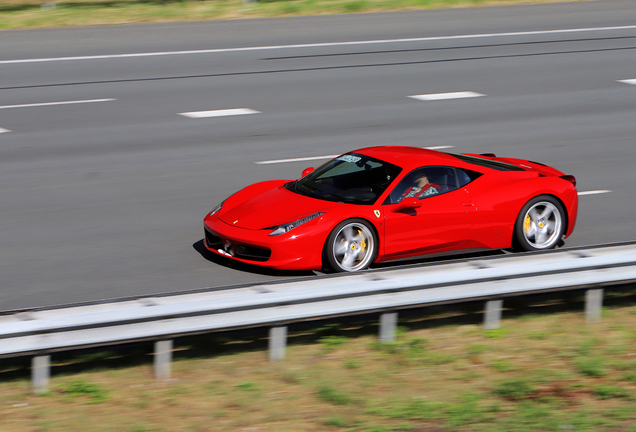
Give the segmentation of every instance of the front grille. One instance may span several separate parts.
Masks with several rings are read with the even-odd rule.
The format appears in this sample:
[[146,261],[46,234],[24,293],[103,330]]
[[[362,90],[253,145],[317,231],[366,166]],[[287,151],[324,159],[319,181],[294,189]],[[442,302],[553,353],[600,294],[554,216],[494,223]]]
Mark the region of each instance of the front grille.
[[248,245],[235,243],[228,240],[222,239],[207,229],[204,230],[205,234],[205,243],[209,248],[219,250],[224,254],[247,260],[263,262],[268,260],[271,256],[271,249]]
[[236,245],[234,256],[244,259],[248,260],[259,261],[266,261],[270,258],[271,254],[271,250],[264,248],[257,247],[253,246],[243,245]]

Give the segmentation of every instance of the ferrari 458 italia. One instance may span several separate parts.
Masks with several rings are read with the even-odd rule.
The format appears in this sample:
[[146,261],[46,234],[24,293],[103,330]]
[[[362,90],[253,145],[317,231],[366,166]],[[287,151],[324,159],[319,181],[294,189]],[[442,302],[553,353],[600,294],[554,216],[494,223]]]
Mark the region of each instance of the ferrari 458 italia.
[[382,146],[361,149],[338,156],[316,169],[307,168],[300,179],[268,181],[257,183],[238,191],[213,209],[204,219],[205,246],[210,252],[238,261],[276,269],[303,270],[359,271],[375,263],[429,254],[470,249],[509,249],[528,251],[551,249],[561,244],[573,231],[577,216],[578,200],[575,178],[542,164],[525,160],[497,157],[493,154],[452,154],[412,147]]

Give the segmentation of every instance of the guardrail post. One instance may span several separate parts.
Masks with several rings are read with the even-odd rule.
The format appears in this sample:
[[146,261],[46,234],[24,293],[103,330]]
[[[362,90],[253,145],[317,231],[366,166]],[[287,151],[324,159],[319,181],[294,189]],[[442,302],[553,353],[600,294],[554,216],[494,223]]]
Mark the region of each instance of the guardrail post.
[[287,326],[281,326],[279,327],[274,327],[270,328],[269,333],[269,358],[271,362],[280,361],[284,360],[286,351]]
[[380,318],[380,333],[379,338],[381,343],[394,342],[396,339],[397,313],[383,313]]
[[37,356],[32,358],[32,388],[34,393],[45,393],[49,391],[50,365],[50,358],[49,354],[44,356]]
[[500,326],[501,315],[503,300],[491,300],[486,302],[486,307],[484,319],[484,329],[487,330],[498,329]]
[[603,289],[588,289],[586,292],[586,300],[585,309],[586,319],[587,323],[597,323],[601,321],[602,308],[603,294]]
[[154,359],[155,376],[159,380],[167,380],[171,378],[171,367],[173,343],[173,340],[163,340],[155,342]]

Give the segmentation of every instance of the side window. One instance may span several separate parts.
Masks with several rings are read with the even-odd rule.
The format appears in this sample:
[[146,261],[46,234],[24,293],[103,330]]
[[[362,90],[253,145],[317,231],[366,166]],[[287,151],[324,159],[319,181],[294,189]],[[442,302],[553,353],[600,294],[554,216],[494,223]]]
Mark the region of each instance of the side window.
[[457,168],[456,169],[457,175],[459,183],[459,187],[462,187],[481,176],[482,174],[474,171]]
[[[385,202],[385,204],[395,204],[406,198],[414,197],[418,199],[422,199],[449,192],[455,190],[460,187],[461,180],[458,177],[458,170],[452,167],[423,167],[414,170],[405,176],[393,190]],[[462,173],[466,176],[468,174]]]

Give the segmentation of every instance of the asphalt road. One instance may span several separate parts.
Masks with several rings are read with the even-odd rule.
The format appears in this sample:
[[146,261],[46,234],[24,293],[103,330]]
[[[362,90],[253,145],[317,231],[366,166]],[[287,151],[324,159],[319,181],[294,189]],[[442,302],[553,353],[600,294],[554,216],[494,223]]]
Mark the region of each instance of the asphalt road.
[[[293,18],[0,32],[0,311],[298,277],[315,277],[310,273],[271,272],[212,259],[201,254],[202,220],[206,212],[237,189],[260,180],[298,177],[304,167],[320,165],[321,160],[269,163],[257,162],[326,156],[370,145],[448,146],[459,152],[490,152],[544,162],[578,178],[580,192],[601,192],[581,196],[578,226],[566,246],[579,246],[636,239],[633,163],[636,159],[636,86],[626,80],[636,80],[636,11],[632,1],[611,0],[560,4]],[[258,112],[250,115],[192,118],[183,113],[242,108]],[[423,102],[408,96],[472,91],[484,96]]]

